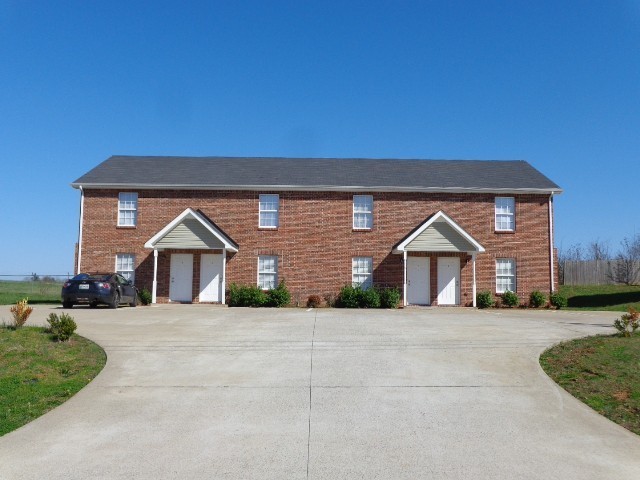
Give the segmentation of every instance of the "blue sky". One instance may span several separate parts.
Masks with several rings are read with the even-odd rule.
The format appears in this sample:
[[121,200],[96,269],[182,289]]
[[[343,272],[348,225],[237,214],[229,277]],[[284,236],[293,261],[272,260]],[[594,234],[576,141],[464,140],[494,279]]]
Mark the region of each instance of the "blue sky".
[[461,159],[526,159],[566,190],[556,201],[556,246],[601,239],[615,250],[622,237],[640,233],[640,1],[418,1],[375,1],[93,2],[0,0],[0,149],[3,232],[0,236],[0,274],[62,274],[72,270],[80,194],[68,184],[112,154],[365,157]]

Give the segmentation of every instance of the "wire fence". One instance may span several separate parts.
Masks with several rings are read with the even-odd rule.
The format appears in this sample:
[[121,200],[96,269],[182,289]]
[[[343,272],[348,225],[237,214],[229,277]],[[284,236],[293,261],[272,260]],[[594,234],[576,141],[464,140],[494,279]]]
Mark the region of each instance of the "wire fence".
[[55,303],[60,301],[61,288],[64,282],[73,276],[72,272],[65,274],[41,275],[36,274],[24,275],[14,275],[0,274],[0,304],[10,304],[15,302],[24,298],[28,298],[30,303]]

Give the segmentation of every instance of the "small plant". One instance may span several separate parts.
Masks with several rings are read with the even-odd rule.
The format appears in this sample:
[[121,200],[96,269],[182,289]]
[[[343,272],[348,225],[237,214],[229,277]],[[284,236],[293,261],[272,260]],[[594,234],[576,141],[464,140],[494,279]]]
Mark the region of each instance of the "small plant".
[[375,288],[369,288],[365,290],[359,289],[359,306],[362,308],[380,308],[381,304],[380,296],[378,292]]
[[397,308],[401,298],[401,294],[399,289],[394,287],[388,288],[383,288],[378,291],[380,299],[380,308],[391,309]]
[[358,287],[354,287],[351,285],[345,285],[340,291],[338,298],[336,302],[336,306],[343,308],[359,308],[360,304],[360,293],[362,290]]
[[519,298],[516,293],[513,292],[509,290],[508,290],[502,294],[502,303],[508,307],[515,307],[519,305]]
[[476,303],[478,308],[483,309],[492,307],[495,303],[491,291],[485,291],[477,293],[476,298]]
[[640,313],[632,307],[628,307],[628,314],[623,314],[620,319],[615,320],[613,325],[623,337],[630,337],[640,326]]
[[544,306],[546,303],[546,299],[545,295],[541,292],[536,290],[536,291],[531,292],[529,300],[529,306],[533,308],[538,308]]
[[307,308],[318,308],[322,304],[322,300],[320,296],[316,295],[310,295],[307,300],[306,304]]
[[147,305],[151,304],[152,300],[152,295],[147,288],[143,288],[143,289],[139,291],[138,296],[142,305]]
[[28,305],[28,298],[24,298],[11,307],[10,311],[13,317],[13,326],[16,330],[21,327],[25,324],[34,309]]
[[563,295],[557,292],[551,294],[549,298],[551,305],[558,309],[565,308],[568,306],[568,299]]
[[253,286],[241,286],[234,284],[230,284],[229,305],[231,307],[260,307],[265,305],[269,299],[268,299],[267,294],[257,287]]
[[68,341],[77,328],[77,324],[71,316],[63,312],[60,316],[52,312],[47,319],[50,326],[49,330],[56,339],[61,342]]
[[273,307],[283,307],[289,305],[291,302],[291,296],[285,284],[284,280],[282,280],[275,289],[267,291],[267,299],[266,306]]

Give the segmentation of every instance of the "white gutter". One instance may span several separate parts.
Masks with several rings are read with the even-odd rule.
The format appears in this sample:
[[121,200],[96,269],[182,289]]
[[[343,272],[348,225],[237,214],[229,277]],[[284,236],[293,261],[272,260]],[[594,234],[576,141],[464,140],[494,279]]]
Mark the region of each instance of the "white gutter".
[[82,245],[83,231],[83,223],[84,201],[84,191],[82,186],[79,187],[81,193],[80,208],[79,220],[78,237],[78,244],[77,265],[77,269],[76,274],[79,274],[81,271]]
[[550,292],[553,293],[554,291],[554,254],[553,231],[553,192],[549,199],[549,234],[550,256]]

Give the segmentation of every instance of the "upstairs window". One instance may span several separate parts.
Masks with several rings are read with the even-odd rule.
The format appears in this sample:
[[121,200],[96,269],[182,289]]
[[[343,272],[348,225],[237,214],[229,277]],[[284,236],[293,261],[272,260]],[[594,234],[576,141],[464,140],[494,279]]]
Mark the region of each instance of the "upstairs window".
[[355,287],[359,287],[364,290],[373,287],[372,270],[372,257],[352,257],[352,285]]
[[496,261],[496,293],[501,294],[507,291],[516,292],[516,264],[515,259],[503,258],[498,258]]
[[279,195],[275,194],[261,194],[259,197],[259,228],[270,228],[274,229],[278,227],[279,221]]
[[135,267],[135,255],[127,253],[122,254],[116,254],[116,273],[122,276],[127,280],[134,281]]
[[118,226],[136,226],[137,222],[137,214],[138,194],[134,192],[119,192],[118,211]]
[[495,197],[495,231],[515,231],[515,201],[514,197]]
[[369,195],[354,195],[353,200],[353,229],[362,230],[369,230],[372,228],[373,216],[373,196]]
[[278,284],[277,274],[278,266],[278,256],[258,256],[258,287],[264,290],[268,290],[276,288]]

